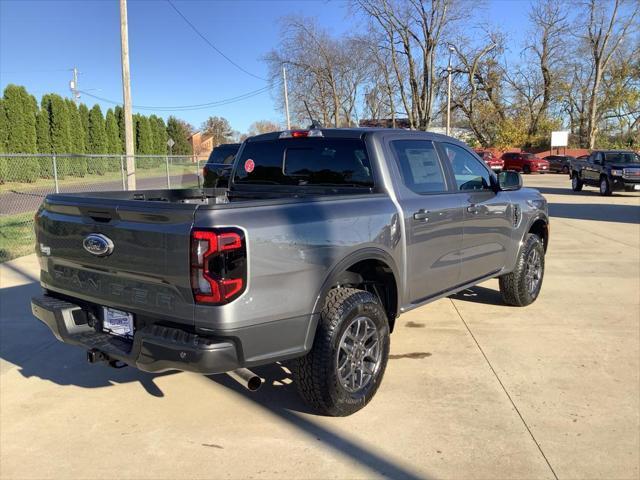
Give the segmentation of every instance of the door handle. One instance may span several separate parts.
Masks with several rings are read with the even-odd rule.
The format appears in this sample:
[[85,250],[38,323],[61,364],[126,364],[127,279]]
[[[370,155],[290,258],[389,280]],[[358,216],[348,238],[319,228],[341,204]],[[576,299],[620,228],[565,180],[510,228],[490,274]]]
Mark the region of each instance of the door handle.
[[429,212],[423,209],[419,210],[413,214],[413,218],[416,220],[422,220],[426,222],[429,220]]
[[480,213],[476,205],[473,204],[467,207],[467,212],[474,214]]

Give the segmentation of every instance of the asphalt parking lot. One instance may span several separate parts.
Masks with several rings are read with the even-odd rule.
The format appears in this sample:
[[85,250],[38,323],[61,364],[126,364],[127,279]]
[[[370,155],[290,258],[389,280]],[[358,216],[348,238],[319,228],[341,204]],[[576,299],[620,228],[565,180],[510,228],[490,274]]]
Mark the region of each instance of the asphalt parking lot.
[[540,299],[530,307],[519,309],[502,305],[495,280],[402,316],[392,337],[391,359],[380,391],[368,407],[349,418],[325,418],[311,414],[297,397],[287,371],[277,366],[259,370],[269,381],[258,393],[249,393],[226,376],[206,377],[188,373],[146,374],[129,368],[118,370],[86,364],[84,350],[58,343],[46,328],[30,315],[29,297],[39,291],[35,256],[25,257],[0,265],[0,472],[1,478],[410,478],[604,478],[609,479],[638,478],[640,443],[640,194],[627,193],[602,198],[594,188],[572,193],[566,175],[525,176],[525,184],[540,188],[549,201],[552,221],[546,273]]

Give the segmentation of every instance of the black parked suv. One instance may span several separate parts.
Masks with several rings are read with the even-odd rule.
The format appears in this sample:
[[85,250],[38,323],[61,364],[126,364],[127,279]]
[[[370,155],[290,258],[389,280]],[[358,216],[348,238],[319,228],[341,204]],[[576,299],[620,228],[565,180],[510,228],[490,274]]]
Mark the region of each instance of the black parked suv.
[[219,187],[223,188],[227,186],[232,166],[236,155],[241,145],[237,143],[231,144],[221,144],[213,149],[203,169],[203,187],[214,188]]
[[581,191],[584,185],[599,187],[600,195],[609,195],[615,190],[640,191],[640,155],[632,151],[595,150],[585,160],[579,159],[573,161],[571,175],[573,191]]
[[555,172],[560,173],[569,174],[571,170],[571,162],[576,161],[575,157],[566,155],[550,155],[543,158],[549,162],[549,172]]

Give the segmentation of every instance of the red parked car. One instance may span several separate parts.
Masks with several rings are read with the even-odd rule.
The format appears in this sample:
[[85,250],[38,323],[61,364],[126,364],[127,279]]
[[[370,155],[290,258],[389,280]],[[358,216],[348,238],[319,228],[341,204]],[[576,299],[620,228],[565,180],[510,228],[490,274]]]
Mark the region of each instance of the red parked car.
[[492,152],[483,150],[476,150],[477,155],[482,158],[486,165],[494,171],[499,172],[503,170],[504,166],[504,162],[501,158],[497,158]]
[[509,152],[503,154],[502,158],[504,161],[504,169],[518,171],[526,174],[535,172],[542,173],[549,172],[549,161],[540,158],[531,153],[521,153]]

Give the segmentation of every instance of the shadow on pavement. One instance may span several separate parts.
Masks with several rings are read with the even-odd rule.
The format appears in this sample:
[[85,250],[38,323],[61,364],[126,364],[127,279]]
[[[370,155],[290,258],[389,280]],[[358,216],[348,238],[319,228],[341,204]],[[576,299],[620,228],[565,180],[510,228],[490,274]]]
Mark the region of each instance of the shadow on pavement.
[[[29,272],[25,272],[10,265],[4,265],[32,281],[22,285],[0,289],[0,358],[18,367],[20,373],[26,378],[35,377],[64,386],[71,385],[87,388],[99,388],[127,382],[139,382],[151,396],[162,397],[163,393],[154,382],[154,378],[173,373],[151,374],[139,371],[134,368],[113,369],[106,366],[86,364],[83,349],[63,344],[56,340],[48,329],[31,315],[30,297],[41,292],[40,285]],[[312,418],[305,418],[301,413],[313,413],[298,396],[289,371],[278,364],[274,364],[254,369],[257,374],[269,380],[258,392],[250,393],[226,375],[209,376],[210,379],[234,393],[250,400],[258,407],[268,410],[283,421],[295,426],[313,439],[321,442],[334,450],[380,475],[396,479],[420,479],[425,477],[395,464],[381,454],[372,451],[314,422]]]
[[[32,316],[30,302],[31,296],[40,294],[42,290],[38,282],[34,281],[22,285],[0,289],[0,358],[16,366],[21,374],[26,378],[35,377],[50,381],[60,385],[72,385],[88,388],[99,388],[127,382],[139,382],[151,396],[162,397],[163,393],[153,381],[155,377],[169,374],[149,374],[133,368],[114,369],[104,365],[91,365],[86,362],[85,352],[80,348],[63,344],[56,339],[48,328]],[[21,271],[14,266],[6,264],[3,267],[12,269],[26,278],[34,280],[30,273]]]
[[[586,188],[579,192],[574,192],[571,188],[569,180],[566,188],[537,186],[531,187],[537,190],[542,194],[557,195],[580,196],[588,196],[601,197],[598,189],[586,187]],[[627,197],[631,197],[635,195],[634,192],[621,192],[613,192],[611,196],[620,198]]]
[[275,415],[282,420],[293,425],[313,439],[320,441],[340,454],[346,456],[371,470],[379,475],[395,479],[408,479],[412,480],[425,479],[424,475],[413,472],[397,464],[378,453],[372,451],[363,446],[352,441],[319,425],[311,418],[306,418],[300,413],[315,413],[297,396],[296,387],[287,368],[277,364],[252,369],[256,374],[267,379],[260,390],[256,392],[250,392],[226,375],[220,375],[208,376],[211,380],[252,402],[257,406],[266,410]]
[[636,205],[593,204],[550,203],[549,204],[549,213],[551,217],[585,220],[590,220],[610,222],[636,224],[640,224],[640,207]]
[[503,300],[500,291],[495,290],[480,286],[474,286],[474,287],[466,289],[449,297],[451,299],[483,304],[502,306],[507,307]]

